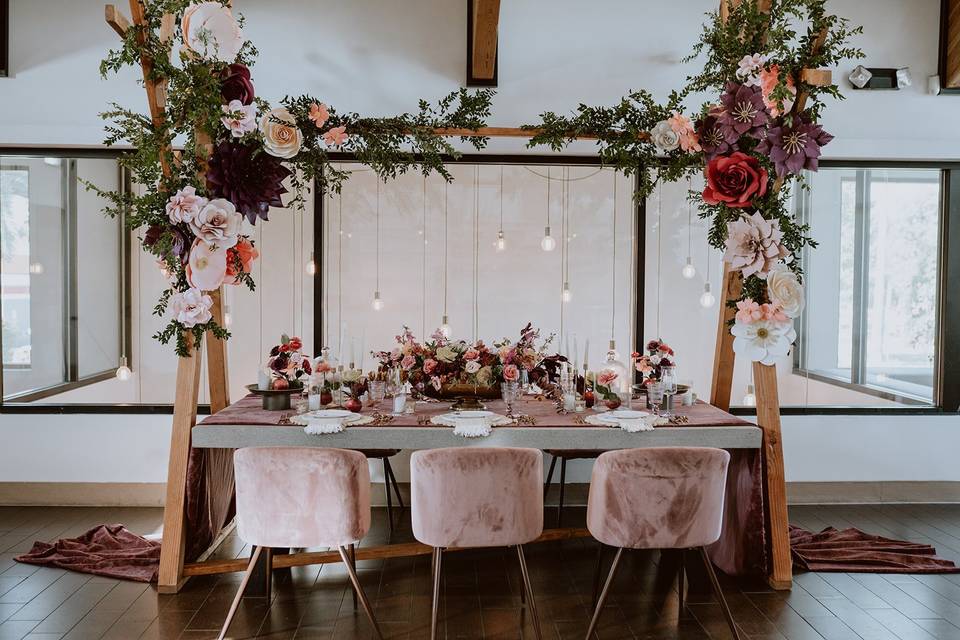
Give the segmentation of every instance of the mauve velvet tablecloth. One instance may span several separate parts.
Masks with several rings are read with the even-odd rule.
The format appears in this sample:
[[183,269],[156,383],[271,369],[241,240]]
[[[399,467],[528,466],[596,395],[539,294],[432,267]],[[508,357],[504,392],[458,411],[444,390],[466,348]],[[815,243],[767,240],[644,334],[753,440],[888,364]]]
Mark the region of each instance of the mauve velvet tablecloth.
[[[769,543],[766,534],[762,473],[762,449],[732,449],[725,496],[723,533],[719,541],[710,548],[710,555],[716,565],[727,574],[766,576]],[[223,410],[204,419],[199,425],[278,425],[286,418],[293,415],[292,411],[264,411],[259,397],[250,395]],[[515,411],[535,417],[537,426],[580,428],[573,414],[557,415],[553,402],[528,398],[515,403]],[[676,407],[675,413],[689,417],[688,426],[740,426],[752,424],[706,403],[699,402],[691,406]],[[203,512],[202,505],[212,500],[218,500],[220,509],[227,494],[211,490],[212,486],[222,487],[222,477],[203,484],[204,495],[191,495],[199,488],[193,483],[188,484],[188,505],[194,505],[198,514]],[[426,429],[448,429],[432,425],[418,425],[417,417],[449,411],[447,403],[417,403],[417,416],[397,417],[389,426],[420,426]],[[218,531],[208,529],[188,532],[188,540],[212,539]],[[507,412],[502,401],[487,402],[488,409],[500,413]],[[189,526],[207,527],[213,521],[189,520]],[[211,461],[206,461],[212,467],[207,471],[222,473]],[[664,429],[682,429],[685,425],[657,427]],[[202,450],[193,449],[191,460]],[[543,448],[551,448],[551,443],[545,441]],[[355,428],[378,428],[373,425]],[[208,449],[212,452],[230,450]],[[227,490],[231,498],[233,491]]]

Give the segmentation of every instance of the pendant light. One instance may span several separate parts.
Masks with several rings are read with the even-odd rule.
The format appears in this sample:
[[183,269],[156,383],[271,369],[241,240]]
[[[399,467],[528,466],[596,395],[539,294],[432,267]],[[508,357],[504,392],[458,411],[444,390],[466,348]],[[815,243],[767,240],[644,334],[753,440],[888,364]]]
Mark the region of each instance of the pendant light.
[[495,246],[497,252],[502,252],[506,249],[506,245],[503,227],[503,164],[500,167],[500,220],[499,229]]
[[563,279],[563,285],[561,295],[561,299],[563,303],[569,303],[572,299],[572,294],[569,283],[570,237],[569,222],[569,167],[564,167],[564,175],[562,195],[562,236],[563,242],[562,249]]
[[377,177],[376,204],[376,275],[376,285],[372,302],[372,308],[376,311],[382,310],[383,306],[383,302],[380,296],[379,283],[380,251],[380,181]]
[[611,253],[612,257],[611,284],[611,330],[608,351],[616,352],[615,332],[616,310],[616,275],[617,271],[616,266],[616,234],[617,200],[617,169],[613,170],[613,196],[612,219],[612,249]]
[[317,265],[315,261],[315,253],[311,250],[310,257],[305,266],[305,272],[310,276],[315,276],[317,272]]
[[752,366],[750,369],[750,381],[746,388],[746,393],[742,400],[742,405],[748,407],[755,407],[757,403],[753,378]]
[[444,265],[443,269],[444,273],[443,278],[443,312],[441,325],[439,329],[442,335],[446,338],[450,338],[452,331],[448,318],[447,311],[448,285],[448,189],[449,183],[445,181],[444,186]]
[[554,250],[556,246],[556,240],[551,236],[550,219],[550,199],[551,187],[550,166],[547,169],[547,190],[546,223],[544,235],[541,241],[541,249],[546,252],[549,252]]
[[685,264],[681,271],[682,277],[686,279],[693,279],[696,275],[696,269],[692,262],[691,248],[692,246],[692,201],[690,198],[690,191],[692,191],[692,178],[688,178],[688,192],[687,196],[688,202],[688,250]]
[[706,280],[704,286],[703,292],[699,299],[700,305],[704,308],[711,308],[717,300],[711,290],[710,275],[710,263],[711,265],[709,238],[708,240],[706,252],[707,254],[706,265]]
[[[127,381],[132,377],[132,372],[128,365],[127,357],[125,352],[127,344],[126,327],[126,318],[122,316],[120,324],[121,342],[120,340],[121,349],[120,362],[116,372],[116,378],[121,381]],[[127,233],[126,228],[126,217],[125,213],[121,215],[120,223],[122,232],[120,236],[120,250],[122,256],[125,251],[125,245]],[[126,279],[124,277],[121,288],[121,309],[126,309]],[[130,274],[123,274],[128,277]]]

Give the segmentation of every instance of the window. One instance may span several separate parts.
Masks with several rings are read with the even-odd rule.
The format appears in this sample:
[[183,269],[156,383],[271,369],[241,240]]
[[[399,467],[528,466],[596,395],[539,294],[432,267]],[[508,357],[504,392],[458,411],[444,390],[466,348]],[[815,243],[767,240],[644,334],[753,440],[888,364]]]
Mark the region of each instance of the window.
[[882,399],[886,404],[931,405],[935,400],[938,270],[942,178],[940,169],[920,168],[828,168],[808,176],[809,188],[796,199],[797,215],[811,226],[811,233],[820,246],[803,254],[808,307],[798,322],[798,348],[795,353],[794,373],[845,390],[844,401],[833,404],[870,404]]
[[122,302],[126,300],[125,249],[121,233],[122,221],[103,216],[104,203],[98,195],[85,189],[81,181],[89,181],[103,188],[115,188],[122,181],[116,159],[99,157],[79,158],[58,157],[0,156],[0,302],[3,400],[32,401],[111,377],[124,351],[121,339],[124,318]]

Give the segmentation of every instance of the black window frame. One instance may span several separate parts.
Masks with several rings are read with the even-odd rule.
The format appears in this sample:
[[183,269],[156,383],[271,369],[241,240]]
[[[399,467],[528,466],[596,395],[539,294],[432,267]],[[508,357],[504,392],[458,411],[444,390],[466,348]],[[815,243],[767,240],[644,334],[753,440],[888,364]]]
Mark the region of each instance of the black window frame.
[[[34,404],[36,401],[110,379],[116,375],[116,367],[81,376],[79,372],[79,320],[77,310],[77,190],[82,187],[76,179],[76,159],[104,159],[117,161],[123,152],[107,149],[85,149],[18,147],[0,147],[0,158],[56,158],[63,161],[62,190],[61,196],[65,211],[63,249],[66,283],[65,290],[64,347],[65,380],[60,382],[6,396],[4,392],[4,367],[0,364],[0,414],[15,406],[57,407],[66,405],[51,404],[47,405]],[[126,355],[129,366],[133,366],[131,349],[132,345],[131,294],[132,287],[130,269],[131,252],[125,217],[121,217],[118,227],[121,269],[117,276],[121,292],[119,349],[120,353]],[[125,191],[131,188],[129,173],[118,164],[118,182]],[[2,307],[0,307],[0,320],[2,320]]]

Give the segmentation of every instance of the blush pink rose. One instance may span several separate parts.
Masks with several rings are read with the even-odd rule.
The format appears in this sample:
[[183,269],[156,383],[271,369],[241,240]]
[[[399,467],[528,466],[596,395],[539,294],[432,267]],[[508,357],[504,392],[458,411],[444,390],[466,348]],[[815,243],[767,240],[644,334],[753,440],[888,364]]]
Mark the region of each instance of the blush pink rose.
[[439,363],[434,359],[431,358],[424,361],[423,370],[426,375],[431,375],[436,368]]
[[405,370],[410,370],[416,363],[416,358],[412,355],[407,355],[402,358],[400,363],[402,368]]
[[463,356],[466,361],[476,360],[480,356],[480,352],[477,349],[471,348],[465,351]]
[[504,365],[502,374],[505,381],[512,382],[519,380],[520,375],[519,368],[515,365],[509,364],[505,366]]
[[600,372],[597,376],[597,382],[601,385],[607,387],[613,382],[617,379],[618,375],[615,371],[609,370],[605,370]]

